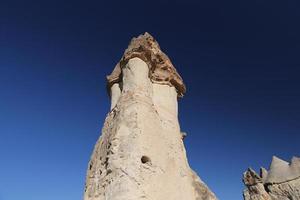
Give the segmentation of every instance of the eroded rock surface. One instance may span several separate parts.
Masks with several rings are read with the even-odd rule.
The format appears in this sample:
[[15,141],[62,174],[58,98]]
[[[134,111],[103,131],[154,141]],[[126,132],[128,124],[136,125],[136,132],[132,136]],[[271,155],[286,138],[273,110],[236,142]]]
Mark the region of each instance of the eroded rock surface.
[[111,109],[106,118],[101,136],[95,146],[88,168],[84,197],[84,200],[138,200],[142,199],[157,200],[217,200],[215,196],[191,168],[188,163],[183,142],[183,135],[178,122],[178,111],[177,98],[185,93],[185,87],[180,77],[166,55],[162,53],[156,41],[148,33],[133,39],[121,60],[112,74],[108,78],[108,87],[111,97]]
[[296,157],[292,157],[291,164],[274,156],[271,163],[269,171],[261,167],[260,176],[250,168],[245,172],[243,177],[243,181],[246,186],[246,188],[243,195],[245,200],[300,200],[300,159]]
[[113,71],[109,76],[107,76],[108,85],[109,89],[114,83],[118,83],[122,81],[122,69],[127,63],[131,58],[137,57],[146,62],[149,69],[149,77],[153,83],[154,82],[171,86],[174,86],[177,92],[180,97],[185,93],[186,89],[182,79],[176,70],[168,56],[163,52],[162,52],[158,43],[150,34],[146,32],[146,33],[137,37],[132,39],[128,47],[125,51],[120,61],[118,62]]

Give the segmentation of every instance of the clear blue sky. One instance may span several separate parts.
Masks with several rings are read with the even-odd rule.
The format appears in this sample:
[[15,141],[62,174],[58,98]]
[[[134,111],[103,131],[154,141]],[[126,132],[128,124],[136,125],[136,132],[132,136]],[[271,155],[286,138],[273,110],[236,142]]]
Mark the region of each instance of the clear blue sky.
[[190,164],[221,200],[241,200],[243,185],[241,181],[242,172],[250,166],[257,170],[261,165],[268,167],[272,154],[287,160],[300,153],[300,28],[299,1],[288,0],[284,1],[273,0],[231,1],[216,0],[204,1],[100,1],[57,1],[53,0],[37,1],[0,1],[0,3],[0,200],[81,200],[82,196],[87,165],[94,145],[100,133],[104,118],[109,108],[109,101],[105,87],[105,75],[109,74],[122,55],[130,39],[146,31],[150,32],[159,42],[163,50],[168,54],[187,85],[187,92],[184,98],[180,100],[180,121],[182,129],[189,134],[185,141]]

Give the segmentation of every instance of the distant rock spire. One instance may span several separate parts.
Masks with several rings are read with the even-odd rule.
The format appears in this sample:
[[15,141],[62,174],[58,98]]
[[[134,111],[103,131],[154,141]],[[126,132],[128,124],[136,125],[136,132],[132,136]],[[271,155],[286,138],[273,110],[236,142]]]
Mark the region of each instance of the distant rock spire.
[[295,179],[296,178],[300,177],[300,165],[299,158],[295,157],[292,158],[291,163],[289,163],[275,156],[273,156],[273,157],[268,174],[267,179],[266,177],[265,183],[280,183]]
[[246,185],[246,189],[244,191],[244,200],[264,200],[268,199],[273,200],[300,200],[300,158],[296,157],[292,157],[291,164],[275,156],[274,155],[268,171],[264,168],[260,168],[260,176],[257,175],[252,169],[248,169],[244,174],[243,179],[244,184]]
[[245,185],[249,186],[254,185],[258,183],[262,183],[261,177],[253,170],[254,169],[249,168],[248,169],[245,173],[244,171],[243,177],[243,181]]

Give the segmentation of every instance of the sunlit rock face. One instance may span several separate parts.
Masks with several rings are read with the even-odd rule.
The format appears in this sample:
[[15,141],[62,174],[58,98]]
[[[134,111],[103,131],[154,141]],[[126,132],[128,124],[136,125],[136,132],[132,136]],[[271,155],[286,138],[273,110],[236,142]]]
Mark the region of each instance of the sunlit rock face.
[[246,186],[246,188],[243,195],[245,200],[300,200],[300,158],[293,157],[290,163],[289,163],[274,156],[268,172],[264,167],[260,171],[260,175],[256,174],[253,170],[249,168],[244,174],[243,181]]
[[216,200],[217,198],[191,169],[188,163],[178,120],[178,111],[177,98],[183,96],[185,87],[181,78],[169,59],[160,49],[157,43],[148,33],[132,40],[124,55],[113,72],[108,78],[108,87],[111,98],[111,109],[106,118],[101,135],[94,149],[88,168],[84,196],[84,200],[138,200],[142,199],[157,200]]

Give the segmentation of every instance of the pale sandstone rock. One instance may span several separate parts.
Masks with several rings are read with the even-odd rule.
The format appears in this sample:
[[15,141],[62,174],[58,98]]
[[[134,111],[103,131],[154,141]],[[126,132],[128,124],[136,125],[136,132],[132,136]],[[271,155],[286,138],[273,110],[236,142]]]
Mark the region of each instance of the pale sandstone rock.
[[268,174],[268,171],[263,167],[261,167],[260,170],[260,176],[262,180],[262,182],[265,182],[267,178]]
[[[142,199],[157,200],[216,200],[216,197],[189,166],[178,121],[178,110],[177,97],[183,95],[185,88],[182,80],[169,60],[161,51],[157,43],[148,33],[133,40],[125,53],[122,60],[112,74],[108,78],[108,86],[111,96],[111,110],[107,115],[101,135],[95,147],[89,164],[86,181],[84,200],[138,200]],[[157,60],[163,57],[161,61]]]
[[259,177],[253,170],[249,169],[244,173],[243,181],[247,188],[244,191],[244,199],[247,200],[300,200],[300,159],[296,157],[293,157],[291,163],[289,163],[274,156],[271,163],[269,171],[268,171],[263,168],[262,169]]
[[132,39],[128,47],[125,51],[120,61],[118,62],[113,71],[107,78],[109,89],[115,82],[121,82],[122,76],[122,69],[131,58],[137,57],[141,59],[146,62],[149,69],[149,77],[152,82],[157,82],[160,84],[164,84],[169,85],[175,87],[179,96],[183,96],[186,90],[185,86],[182,79],[176,70],[171,61],[166,54],[162,52],[158,43],[150,34],[146,32],[145,34]]
[[118,101],[121,94],[121,90],[120,85],[119,83],[114,83],[111,87],[110,93],[111,97],[111,110],[115,107]]
[[298,163],[296,158],[294,157],[292,160],[291,164],[285,161],[280,159],[275,156],[273,156],[272,162],[270,166],[270,171],[269,169],[268,175],[265,182],[268,183],[279,183],[284,182],[295,179],[299,177],[300,177],[300,163]]
[[244,191],[243,195],[245,200],[271,200],[271,198],[267,192],[266,192],[263,184],[262,179],[255,171],[250,168],[243,174],[243,181],[244,183],[247,187]]

